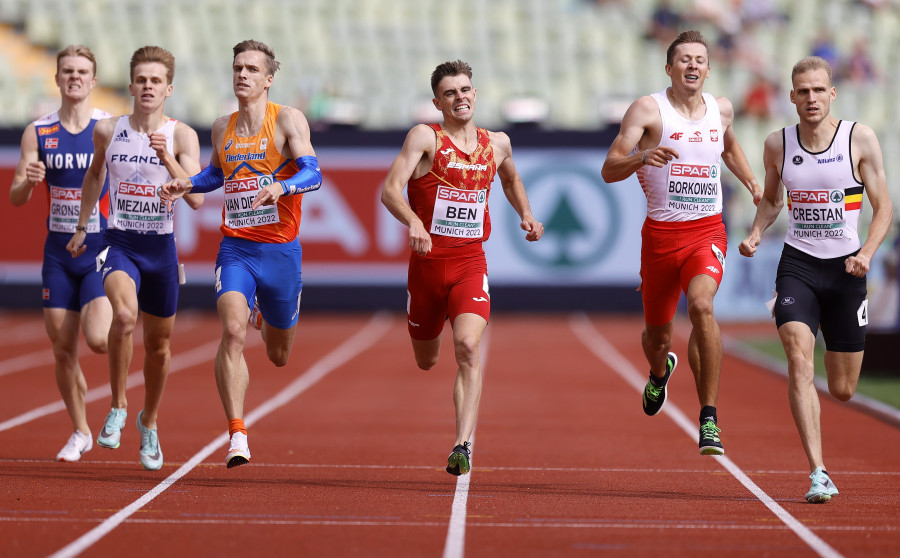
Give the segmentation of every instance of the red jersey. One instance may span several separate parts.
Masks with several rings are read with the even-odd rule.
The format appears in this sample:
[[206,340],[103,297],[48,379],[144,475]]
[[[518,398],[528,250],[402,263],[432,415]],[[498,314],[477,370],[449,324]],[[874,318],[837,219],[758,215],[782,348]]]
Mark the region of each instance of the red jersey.
[[255,210],[250,210],[250,204],[260,189],[275,182],[289,178],[299,171],[295,161],[282,155],[275,143],[276,120],[281,106],[269,101],[264,121],[258,134],[252,137],[239,137],[235,132],[238,113],[231,114],[218,154],[225,178],[222,233],[226,236],[242,238],[261,243],[284,243],[293,241],[297,237],[301,216],[301,206],[302,194],[279,197],[276,205],[261,206]]
[[488,200],[491,184],[496,173],[496,165],[488,131],[477,127],[477,146],[471,154],[466,154],[455,146],[448,135],[439,124],[431,124],[436,136],[436,150],[432,166],[428,174],[408,182],[408,196],[410,205],[431,235],[433,250],[431,255],[443,248],[457,248],[482,243],[489,238],[491,227],[488,206]]

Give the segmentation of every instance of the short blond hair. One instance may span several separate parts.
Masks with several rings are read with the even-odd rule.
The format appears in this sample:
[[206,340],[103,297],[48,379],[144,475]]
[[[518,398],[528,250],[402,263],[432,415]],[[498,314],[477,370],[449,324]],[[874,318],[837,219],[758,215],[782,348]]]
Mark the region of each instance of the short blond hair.
[[57,74],[59,73],[60,65],[62,58],[67,57],[83,57],[89,60],[92,64],[92,71],[95,76],[96,74],[97,66],[95,56],[89,48],[83,45],[70,45],[58,52],[56,59],[56,68]]
[[793,66],[791,76],[792,84],[796,75],[810,71],[820,69],[826,71],[830,84],[832,81],[832,69],[829,63],[825,59],[818,56],[809,56],[802,59]]

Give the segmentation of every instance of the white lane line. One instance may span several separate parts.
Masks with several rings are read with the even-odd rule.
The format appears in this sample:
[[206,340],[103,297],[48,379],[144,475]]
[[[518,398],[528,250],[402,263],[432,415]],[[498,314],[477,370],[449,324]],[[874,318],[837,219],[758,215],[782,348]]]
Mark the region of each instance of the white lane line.
[[52,348],[47,348],[0,361],[0,377],[10,374],[55,363]]
[[[169,371],[170,375],[180,371],[214,359],[220,340],[214,340],[182,353],[178,353],[173,356]],[[65,404],[61,399],[57,401],[38,407],[0,423],[0,432],[13,428],[53,413],[65,410]],[[87,391],[85,398],[85,404],[90,403],[103,398],[110,397],[111,392],[109,382]],[[127,376],[127,389],[131,389],[144,384],[142,367]],[[262,343],[260,336],[248,336],[245,347],[251,347]]]
[[[355,334],[314,364],[305,372],[273,397],[245,417],[245,423],[248,427],[300,394],[326,375],[373,345],[388,330],[391,320],[386,313],[378,313]],[[151,490],[124,508],[105,520],[99,525],[52,555],[52,558],[67,558],[77,556],[101,539],[204,461],[212,453],[229,441],[226,431],[208,444],[172,474]]]
[[[469,487],[472,470],[469,474],[458,476],[453,500],[447,534],[442,556],[444,558],[463,558],[465,549],[465,535],[467,516],[467,501],[469,493]],[[490,330],[486,329],[482,336],[479,349],[480,361],[482,368],[482,382],[483,384],[486,373],[490,343]],[[476,427],[473,431],[469,441],[474,447],[477,422]]]
[[[608,365],[630,385],[639,392],[643,391],[645,382],[644,375],[633,367],[593,326],[585,314],[574,314],[570,320],[570,325],[575,334],[589,350]],[[790,514],[747,477],[745,473],[725,455],[711,458],[718,462],[763,503],[778,518],[820,556],[830,558],[835,558],[843,556]],[[663,410],[690,438],[696,441],[699,427],[686,417],[682,411],[670,401]]]

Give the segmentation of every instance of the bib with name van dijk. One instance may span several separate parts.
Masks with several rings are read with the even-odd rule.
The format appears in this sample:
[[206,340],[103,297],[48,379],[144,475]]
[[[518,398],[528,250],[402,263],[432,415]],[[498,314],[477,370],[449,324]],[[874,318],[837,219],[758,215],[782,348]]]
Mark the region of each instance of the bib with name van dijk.
[[280,222],[277,206],[273,205],[261,206],[254,210],[250,208],[260,189],[273,183],[274,179],[269,175],[238,178],[240,179],[225,180],[224,191],[224,201],[225,223],[229,228],[236,229],[275,223]]

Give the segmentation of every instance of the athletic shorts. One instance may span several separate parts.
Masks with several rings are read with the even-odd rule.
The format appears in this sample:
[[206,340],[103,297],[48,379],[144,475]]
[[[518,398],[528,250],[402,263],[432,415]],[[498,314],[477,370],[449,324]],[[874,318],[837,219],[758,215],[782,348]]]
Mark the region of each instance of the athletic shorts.
[[102,269],[102,276],[104,281],[112,271],[124,271],[134,280],[140,311],[162,318],[167,318],[176,314],[179,288],[178,277],[178,260],[173,234],[141,234],[107,228],[103,238],[103,244],[107,249]]
[[87,234],[84,243],[86,247],[85,252],[75,259],[65,248],[73,235],[69,233],[49,232],[44,247],[44,255],[42,269],[42,296],[44,308],[59,308],[79,312],[84,305],[96,298],[105,296],[101,279],[101,275],[97,269],[96,257],[100,250],[102,241],[102,233]]
[[814,336],[821,329],[827,350],[835,352],[858,352],[864,350],[867,319],[867,293],[865,277],[856,277],[846,272],[844,261],[850,255],[826,259],[817,258],[785,244],[777,270],[776,281],[777,300],[773,309],[778,328],[788,322],[802,322],[809,327]]
[[302,249],[299,240],[286,243],[262,243],[236,237],[223,237],[216,260],[216,298],[229,291],[242,292],[251,309],[255,299],[265,321],[276,328],[289,330],[297,323],[302,289],[301,270]]
[[466,313],[478,314],[489,322],[490,312],[490,303],[486,259],[480,244],[475,244],[473,249],[465,248],[447,249],[463,253],[453,257],[421,257],[412,251],[409,264],[407,312],[408,316],[408,330],[411,338],[418,340],[431,340],[439,336],[447,319],[453,324],[457,316]]
[[695,220],[680,222],[661,222],[646,218],[642,230],[641,269],[641,290],[646,324],[655,326],[669,323],[675,316],[681,292],[687,292],[690,281],[698,275],[709,275],[720,285],[723,276],[727,242],[726,231],[720,214]]

